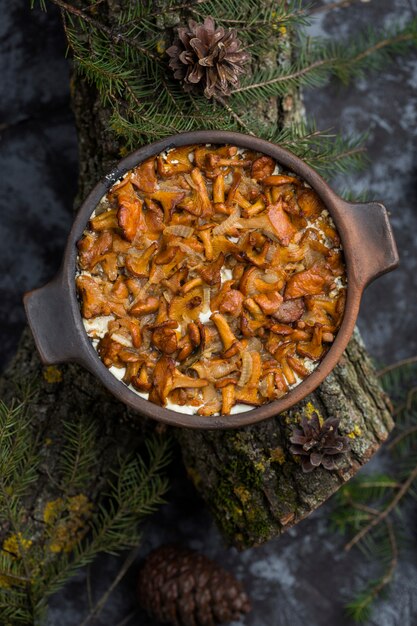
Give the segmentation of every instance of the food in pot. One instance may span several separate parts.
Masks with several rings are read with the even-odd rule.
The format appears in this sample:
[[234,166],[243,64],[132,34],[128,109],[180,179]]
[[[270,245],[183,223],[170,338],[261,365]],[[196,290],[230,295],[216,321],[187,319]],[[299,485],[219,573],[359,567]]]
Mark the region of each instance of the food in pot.
[[346,275],[339,235],[320,198],[302,179],[283,169],[270,157],[234,146],[195,145],[171,149],[139,164],[111,188],[94,212],[78,245],[78,269],[76,281],[85,328],[104,364],[124,383],[157,405],[207,416],[247,410],[280,398],[310,375],[332,345],[343,318],[346,289]]

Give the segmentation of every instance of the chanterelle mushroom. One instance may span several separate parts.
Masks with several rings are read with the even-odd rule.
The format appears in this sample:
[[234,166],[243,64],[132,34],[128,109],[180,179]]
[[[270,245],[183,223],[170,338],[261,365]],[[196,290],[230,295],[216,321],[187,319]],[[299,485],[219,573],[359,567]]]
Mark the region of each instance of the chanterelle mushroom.
[[343,318],[346,289],[346,275],[339,235],[319,196],[298,177],[283,169],[269,156],[231,146],[181,146],[145,160],[114,185],[91,218],[78,246],[78,270],[76,284],[86,327],[105,366],[118,369],[118,377],[159,406],[189,406],[199,415],[230,414],[237,403],[258,406],[282,397],[313,370],[333,343]]

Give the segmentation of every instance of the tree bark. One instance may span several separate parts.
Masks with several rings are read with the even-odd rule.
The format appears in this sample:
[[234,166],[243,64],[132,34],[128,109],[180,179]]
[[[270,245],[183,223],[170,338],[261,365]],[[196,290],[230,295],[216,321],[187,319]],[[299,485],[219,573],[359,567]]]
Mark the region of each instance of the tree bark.
[[[261,424],[234,431],[209,432],[182,430],[175,431],[191,479],[208,504],[218,525],[230,543],[242,548],[259,544],[281,533],[298,522],[319,506],[342,484],[358,471],[369,459],[388,435],[393,425],[388,400],[380,388],[371,363],[357,331],[339,364],[317,391],[292,409]],[[119,428],[120,422],[129,422],[144,428],[154,427],[110,396],[91,375],[75,365],[61,367],[62,381],[51,384],[45,381],[32,339],[26,330],[15,359],[0,384],[0,392],[6,399],[11,393],[10,380],[21,375],[42,380],[36,406],[43,437],[48,437],[71,411],[101,419],[100,444],[107,455],[96,469],[95,484],[99,490],[108,457],[128,439],[129,427]],[[79,200],[83,198],[95,183],[120,156],[117,139],[109,129],[109,112],[101,106],[94,88],[75,75],[72,80],[72,103],[78,131],[80,159]],[[303,473],[300,466],[288,451],[289,426],[303,415],[317,411],[324,419],[329,416],[340,418],[340,430],[351,438],[351,450],[342,469],[331,472],[319,468],[309,474]],[[272,125],[285,125],[303,115],[301,97],[294,91],[280,101],[271,101],[267,106],[254,103],[254,114]],[[262,59],[262,63],[271,67],[278,63],[289,63],[291,56],[291,42],[287,38],[285,50],[278,59],[275,47]],[[109,20],[117,13],[117,2],[107,0],[98,6],[99,13],[106,13]],[[46,480],[39,488],[38,498],[48,487]]]
[[[211,432],[183,430],[177,432],[187,470],[196,487],[208,504],[218,525],[229,542],[241,549],[260,544],[285,531],[304,518],[319,506],[368,461],[387,437],[393,425],[389,400],[381,390],[372,365],[357,330],[339,364],[316,391],[290,410],[262,423],[235,431]],[[289,435],[291,424],[297,423],[302,415],[310,416],[315,412],[324,419],[328,417],[340,418],[340,430],[350,438],[351,450],[340,470],[328,471],[320,467],[309,473],[305,473],[289,451]]]

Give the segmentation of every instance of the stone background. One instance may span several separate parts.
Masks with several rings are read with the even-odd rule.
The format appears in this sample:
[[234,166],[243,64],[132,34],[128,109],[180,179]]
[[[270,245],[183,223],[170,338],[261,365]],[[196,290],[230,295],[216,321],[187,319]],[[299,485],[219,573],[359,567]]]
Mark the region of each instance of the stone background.
[[[72,202],[76,191],[77,163],[76,136],[69,104],[69,72],[58,14],[51,8],[46,15],[38,10],[31,12],[26,3],[8,2],[1,1],[0,34],[0,294],[0,366],[4,366],[14,353],[24,322],[21,293],[46,282],[57,270],[71,219]],[[308,116],[314,116],[320,129],[332,128],[345,134],[368,131],[369,168],[358,176],[334,180],[335,188],[352,190],[383,201],[390,210],[401,257],[401,269],[378,280],[366,291],[358,324],[373,357],[383,364],[417,354],[417,255],[417,184],[416,180],[417,88],[417,53],[390,62],[383,72],[370,74],[346,88],[335,82],[304,95]],[[244,581],[253,601],[253,612],[235,626],[348,626],[353,623],[343,615],[343,602],[373,575],[357,550],[346,556],[343,551],[343,539],[329,530],[328,521],[331,501],[281,539],[242,553],[226,548],[203,505],[179,469],[167,504],[146,527],[138,562],[150,549],[167,541],[180,541],[220,561]],[[318,13],[310,33],[339,39],[354,36],[361,28],[386,26],[409,19],[417,14],[417,0],[363,0],[343,9]],[[412,626],[417,623],[417,548],[412,544],[402,559],[388,598],[378,602],[368,626]],[[134,592],[136,563],[114,594],[96,626],[140,625],[158,626],[135,609]],[[82,572],[51,603],[48,626],[77,626],[88,609],[86,572]],[[114,557],[101,557],[89,571],[95,600],[105,589],[122,563]],[[415,527],[415,512],[410,512],[410,526]],[[370,468],[381,462],[377,457]]]

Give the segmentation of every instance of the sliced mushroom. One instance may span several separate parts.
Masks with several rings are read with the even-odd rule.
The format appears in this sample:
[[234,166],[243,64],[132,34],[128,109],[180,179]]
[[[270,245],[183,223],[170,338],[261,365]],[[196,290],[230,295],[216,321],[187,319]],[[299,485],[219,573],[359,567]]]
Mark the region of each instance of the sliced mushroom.
[[108,231],[103,231],[98,234],[92,233],[88,233],[79,241],[77,245],[79,253],[79,266],[83,269],[91,269],[98,261],[98,259],[111,250],[113,242],[112,232]]
[[192,150],[192,146],[183,146],[185,147],[175,148],[169,151],[168,153],[158,156],[157,161],[157,166],[159,175],[164,178],[168,178],[180,174],[189,173],[193,168],[193,164],[190,159],[190,154]]
[[143,192],[148,193],[154,193],[158,188],[158,184],[155,167],[155,158],[153,157],[146,160],[134,169],[131,175],[131,181],[133,185]]
[[158,244],[154,241],[141,255],[131,253],[126,256],[125,262],[125,266],[128,271],[135,276],[140,278],[149,276],[149,265],[151,260],[155,253],[158,248]]
[[321,294],[326,281],[321,272],[314,266],[312,268],[297,273],[289,278],[285,291],[285,299],[301,298],[302,296],[315,295]]

